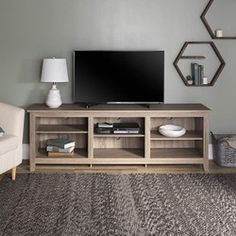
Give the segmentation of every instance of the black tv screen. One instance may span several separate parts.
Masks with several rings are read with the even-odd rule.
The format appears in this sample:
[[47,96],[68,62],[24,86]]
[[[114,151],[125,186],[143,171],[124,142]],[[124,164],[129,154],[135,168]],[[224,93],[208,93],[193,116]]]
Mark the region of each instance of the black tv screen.
[[124,103],[131,104],[135,103],[140,104],[147,104],[164,102],[164,51],[74,51],[74,69],[73,92],[73,100],[77,103],[93,104],[116,103]]

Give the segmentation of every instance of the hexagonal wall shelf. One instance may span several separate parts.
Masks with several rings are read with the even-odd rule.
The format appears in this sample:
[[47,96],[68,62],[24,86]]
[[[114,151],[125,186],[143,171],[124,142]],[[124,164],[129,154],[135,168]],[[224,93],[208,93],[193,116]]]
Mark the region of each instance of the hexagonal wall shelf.
[[210,35],[212,39],[236,39],[236,36],[228,36],[218,37],[216,36],[214,31],[208,22],[206,16],[209,10],[212,6],[215,0],[210,0],[207,5],[202,14],[201,15],[201,19],[206,28]]
[[[183,46],[175,60],[174,63],[173,63],[178,73],[182,79],[185,85],[188,86],[198,87],[213,86],[218,78],[223,69],[225,65],[225,62],[217,48],[213,42],[209,41],[195,41],[193,42],[185,42]],[[184,52],[189,45],[209,45],[212,49],[218,59],[220,63],[219,67],[218,68],[213,77],[208,84],[197,84],[199,85],[189,84],[187,80],[187,79],[182,72],[179,67],[178,64],[181,59],[187,59],[191,60],[200,59],[205,59],[205,56],[195,56],[197,55],[191,56],[183,56]]]

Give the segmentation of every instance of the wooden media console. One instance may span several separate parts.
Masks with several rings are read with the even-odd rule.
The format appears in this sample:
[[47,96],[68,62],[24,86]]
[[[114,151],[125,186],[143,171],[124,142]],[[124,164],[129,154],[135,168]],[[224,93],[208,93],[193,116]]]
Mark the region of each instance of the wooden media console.
[[[57,109],[51,109],[42,104],[34,104],[29,107],[28,111],[30,115],[30,170],[34,172],[37,165],[50,164],[57,164],[91,165],[144,165],[144,166],[156,164],[201,164],[207,173],[209,169],[208,158],[208,146],[209,138],[208,117],[209,109],[203,105],[199,104],[169,104],[151,105],[147,107],[136,105],[99,105],[86,108],[80,106],[76,104],[66,104]],[[95,124],[99,122],[138,122],[144,132],[138,134],[96,134],[94,130]],[[75,154],[71,157],[49,157],[45,149],[47,140],[58,137],[72,139],[76,141],[76,147]],[[161,135],[158,131],[158,127],[164,124],[173,124],[185,127],[187,131],[184,136],[177,138],[169,138]]]

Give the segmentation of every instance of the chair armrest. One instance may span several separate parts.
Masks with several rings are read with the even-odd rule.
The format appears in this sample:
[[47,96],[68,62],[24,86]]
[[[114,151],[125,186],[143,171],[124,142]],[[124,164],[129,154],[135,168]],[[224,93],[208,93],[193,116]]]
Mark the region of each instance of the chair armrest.
[[14,106],[3,103],[0,103],[0,125],[7,134],[14,135],[18,137],[19,143],[22,143],[23,136],[24,122],[24,116],[25,112],[24,109],[19,108]]

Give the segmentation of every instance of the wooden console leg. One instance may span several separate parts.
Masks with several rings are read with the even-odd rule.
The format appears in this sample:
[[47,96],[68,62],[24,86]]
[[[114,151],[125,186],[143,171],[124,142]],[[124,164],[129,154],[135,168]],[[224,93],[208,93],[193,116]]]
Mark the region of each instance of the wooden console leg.
[[32,161],[30,161],[30,172],[34,172],[36,167],[35,163]]
[[16,178],[16,168],[15,166],[12,170],[12,180],[14,181]]
[[206,162],[205,162],[203,166],[204,170],[205,173],[209,173],[209,161],[208,161]]

